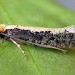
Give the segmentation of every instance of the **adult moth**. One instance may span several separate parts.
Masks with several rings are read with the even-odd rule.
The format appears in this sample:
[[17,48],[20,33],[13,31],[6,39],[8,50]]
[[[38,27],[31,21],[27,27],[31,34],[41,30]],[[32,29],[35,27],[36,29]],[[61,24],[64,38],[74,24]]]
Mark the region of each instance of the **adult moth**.
[[6,38],[10,40],[16,45],[19,47],[23,54],[25,52],[21,49],[20,44],[21,43],[27,43],[43,47],[50,48],[59,49],[57,50],[65,51],[64,48],[74,48],[75,46],[75,26],[70,26],[62,28],[51,28],[37,27],[27,26],[13,25],[9,25],[1,24],[0,27],[0,38]]

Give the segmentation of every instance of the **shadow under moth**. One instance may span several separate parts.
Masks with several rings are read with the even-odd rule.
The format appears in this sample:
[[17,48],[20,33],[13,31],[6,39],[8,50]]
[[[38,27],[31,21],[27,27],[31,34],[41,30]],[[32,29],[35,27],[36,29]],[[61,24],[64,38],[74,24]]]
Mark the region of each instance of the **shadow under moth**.
[[48,48],[52,48],[60,50],[64,52],[65,52],[67,51],[63,49],[68,48],[74,48],[75,46],[75,26],[70,26],[62,28],[48,28],[40,27],[26,26],[14,25],[10,25],[0,24],[0,38],[5,38],[11,40],[16,46],[17,44],[17,46],[21,51],[24,55],[25,55],[25,54],[21,47],[20,48],[20,43],[26,43],[35,45]]

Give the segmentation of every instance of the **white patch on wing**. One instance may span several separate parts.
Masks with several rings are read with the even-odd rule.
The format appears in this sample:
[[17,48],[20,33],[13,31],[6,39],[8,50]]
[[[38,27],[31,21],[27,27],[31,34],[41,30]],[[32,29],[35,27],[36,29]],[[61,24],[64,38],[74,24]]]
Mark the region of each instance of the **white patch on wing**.
[[71,33],[75,33],[75,26],[74,25],[72,26],[68,26],[66,29],[67,31]]

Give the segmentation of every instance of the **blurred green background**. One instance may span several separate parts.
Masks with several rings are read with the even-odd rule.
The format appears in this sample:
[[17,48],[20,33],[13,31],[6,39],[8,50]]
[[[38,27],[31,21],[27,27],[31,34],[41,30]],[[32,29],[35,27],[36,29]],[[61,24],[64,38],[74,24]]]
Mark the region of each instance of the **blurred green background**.
[[[63,52],[53,49],[48,49],[35,46],[31,45],[25,45],[27,44],[21,45],[22,49],[26,52],[27,58],[26,60],[25,58],[18,48],[11,42],[7,40],[1,45],[0,46],[0,75],[75,75],[75,49],[69,49],[67,53],[64,54]],[[55,27],[55,28],[68,26],[70,25],[74,25],[75,23],[75,12],[65,8],[59,4],[52,0],[0,0],[0,23],[3,24],[7,24],[5,25],[11,24],[27,25],[31,26],[48,27]]]

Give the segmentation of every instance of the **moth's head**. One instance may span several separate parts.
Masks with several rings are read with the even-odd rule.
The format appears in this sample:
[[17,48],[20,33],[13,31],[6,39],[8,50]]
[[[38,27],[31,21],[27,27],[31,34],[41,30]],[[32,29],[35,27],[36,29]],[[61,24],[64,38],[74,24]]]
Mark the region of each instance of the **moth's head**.
[[0,24],[0,38],[4,38],[5,36],[1,33],[5,31],[5,26],[2,24]]
[[5,31],[5,26],[2,24],[0,24],[0,33]]

